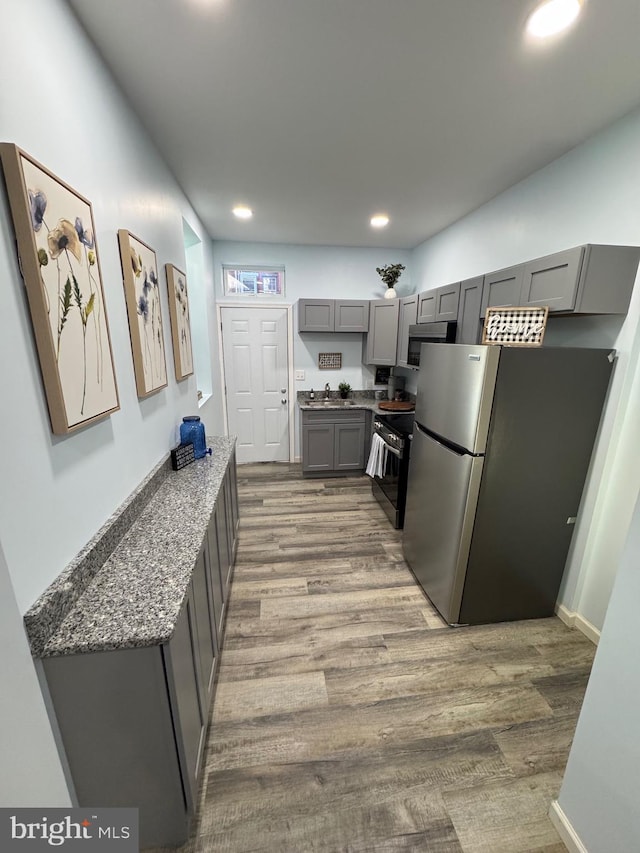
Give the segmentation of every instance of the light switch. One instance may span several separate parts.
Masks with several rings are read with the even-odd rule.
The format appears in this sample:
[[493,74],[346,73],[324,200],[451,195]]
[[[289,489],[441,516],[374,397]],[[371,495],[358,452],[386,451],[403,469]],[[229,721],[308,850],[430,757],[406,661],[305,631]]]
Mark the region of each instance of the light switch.
[[296,370],[295,373],[295,379],[298,381],[304,381],[305,377],[305,371],[303,370]]

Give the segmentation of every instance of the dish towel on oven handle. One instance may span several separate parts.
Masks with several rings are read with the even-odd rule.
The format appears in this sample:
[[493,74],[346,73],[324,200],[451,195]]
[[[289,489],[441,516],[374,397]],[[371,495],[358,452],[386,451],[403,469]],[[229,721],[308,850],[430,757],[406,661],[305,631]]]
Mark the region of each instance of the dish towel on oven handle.
[[366,474],[373,478],[374,476],[383,477],[387,456],[387,446],[379,434],[375,433],[372,436],[369,458],[366,469]]

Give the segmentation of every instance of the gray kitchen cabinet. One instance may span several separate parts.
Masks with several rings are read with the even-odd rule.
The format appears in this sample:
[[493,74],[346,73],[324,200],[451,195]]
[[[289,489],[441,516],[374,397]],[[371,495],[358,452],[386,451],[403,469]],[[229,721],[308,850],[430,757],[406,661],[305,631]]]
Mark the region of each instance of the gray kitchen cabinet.
[[302,476],[337,475],[362,471],[365,465],[367,412],[361,409],[349,411],[336,410],[316,411],[302,410]]
[[436,314],[435,318],[436,322],[445,321],[457,321],[460,290],[460,282],[438,287],[435,292],[436,298]]
[[[188,837],[190,822],[195,811],[200,776],[231,575],[238,518],[237,485],[234,455],[221,482],[214,510],[202,532],[202,543],[194,564],[184,600],[168,639],[142,639],[147,645],[64,654],[37,660],[43,672],[78,803],[86,805],[139,808],[141,847],[179,847]],[[125,611],[127,596],[123,594]]]
[[499,307],[520,305],[521,292],[524,269],[524,265],[519,265],[490,273],[484,276],[482,303],[480,317],[485,318],[487,307]]
[[211,591],[211,608],[213,616],[213,623],[218,644],[221,645],[223,633],[224,619],[226,612],[226,598],[224,594],[223,581],[221,574],[216,520],[215,513],[211,518],[207,529],[205,555]]
[[335,432],[333,423],[326,420],[318,422],[315,417],[309,421],[307,413],[303,411],[302,422],[302,469],[303,475],[326,473],[332,472],[334,465],[334,444]]
[[436,293],[434,288],[433,290],[423,292],[418,295],[418,304],[417,323],[422,323],[435,322],[436,318]]
[[640,249],[635,247],[593,244],[588,244],[528,262],[524,265],[522,289],[519,305],[527,306],[548,305],[551,313],[602,314],[625,314],[628,309],[640,258]]
[[369,330],[364,343],[364,363],[379,366],[395,366],[397,349],[399,310],[399,299],[383,299],[381,300],[374,300],[369,303]]
[[[208,706],[203,700],[205,689],[202,679],[202,666],[196,609],[193,588],[191,588],[170,641],[161,647],[167,672],[167,686],[171,700],[177,749],[182,767],[183,782],[189,811],[195,810],[198,780],[205,746]],[[202,624],[201,633],[204,639],[206,627]]]
[[476,344],[480,342],[482,335],[480,320],[484,276],[477,276],[460,283],[460,291],[458,307],[456,338],[456,343],[465,344]]
[[584,247],[579,247],[529,262],[524,265],[522,286],[519,305],[532,307],[539,306],[548,306],[550,311],[563,311],[572,310],[575,304],[579,276],[584,254]]
[[359,423],[338,423],[334,424],[335,434],[334,469],[341,472],[346,471],[363,470],[365,462],[364,458],[365,436],[365,419],[363,416]]
[[396,366],[408,368],[412,366],[408,364],[409,326],[416,324],[417,319],[418,299],[418,294],[413,295],[400,299],[398,330],[398,337],[396,359]]
[[218,501],[215,512],[215,519],[216,537],[218,548],[219,568],[222,585],[223,601],[227,603],[232,567],[229,537],[229,529],[227,523],[227,506],[224,497],[224,492],[221,488],[221,500]]
[[625,314],[628,309],[640,258],[640,247],[592,244],[587,244],[530,261],[514,267],[484,276],[483,298],[481,316],[485,316],[486,308],[492,306],[548,306],[550,313],[567,315],[576,314]]
[[194,651],[199,668],[199,689],[202,712],[206,720],[213,693],[214,677],[217,663],[218,651],[218,640],[214,616],[215,610],[213,599],[213,590],[206,553],[209,542],[205,539],[195,566],[191,582],[196,632],[192,635],[197,642]]
[[367,332],[369,327],[369,300],[340,300],[300,299],[298,303],[298,332]]
[[418,294],[418,304],[417,323],[448,321],[457,321],[460,289],[460,282],[441,286]]
[[369,300],[335,300],[334,325],[334,332],[368,332],[369,326]]
[[298,302],[298,332],[334,332],[335,303],[334,300],[330,299],[323,300],[317,299],[300,299]]
[[197,794],[197,782],[205,740],[199,685],[199,664],[194,654],[197,630],[193,594],[190,590],[169,642],[161,645],[47,658],[42,663],[78,801],[82,804],[97,803],[111,807],[138,807],[140,815],[141,846],[180,845],[186,837]]

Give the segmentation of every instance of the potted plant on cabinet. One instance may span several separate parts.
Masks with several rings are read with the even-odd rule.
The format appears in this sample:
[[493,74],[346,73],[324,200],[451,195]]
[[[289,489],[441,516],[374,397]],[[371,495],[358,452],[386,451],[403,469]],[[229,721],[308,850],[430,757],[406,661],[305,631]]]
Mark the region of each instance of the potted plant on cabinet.
[[351,390],[350,384],[345,382],[341,382],[338,387],[341,398],[346,399],[348,395]]
[[402,272],[405,268],[404,264],[398,263],[396,264],[388,264],[381,268],[376,268],[376,272],[379,274],[383,281],[387,286],[387,290],[384,294],[385,298],[395,298],[396,296],[395,285]]

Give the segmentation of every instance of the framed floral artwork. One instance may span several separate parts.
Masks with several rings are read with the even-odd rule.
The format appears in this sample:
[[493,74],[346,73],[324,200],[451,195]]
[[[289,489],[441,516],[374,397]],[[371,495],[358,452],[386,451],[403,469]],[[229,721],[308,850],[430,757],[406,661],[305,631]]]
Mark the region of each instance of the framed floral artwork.
[[16,236],[20,267],[25,286],[52,430],[56,434],[67,434],[107,416],[120,408],[91,202],[13,144],[0,142],[0,153]]
[[176,380],[179,381],[194,373],[190,323],[189,305],[186,274],[171,264],[166,264],[165,268],[167,281],[172,340]]
[[129,325],[137,393],[139,398],[145,397],[167,386],[167,377],[161,304],[155,251],[125,229],[118,229],[118,236]]

